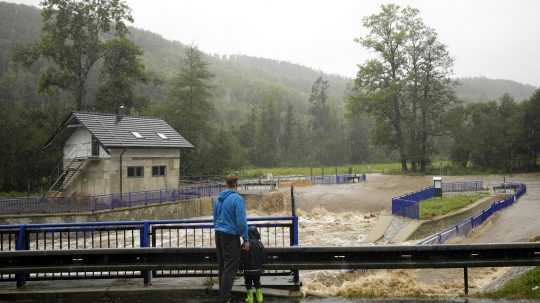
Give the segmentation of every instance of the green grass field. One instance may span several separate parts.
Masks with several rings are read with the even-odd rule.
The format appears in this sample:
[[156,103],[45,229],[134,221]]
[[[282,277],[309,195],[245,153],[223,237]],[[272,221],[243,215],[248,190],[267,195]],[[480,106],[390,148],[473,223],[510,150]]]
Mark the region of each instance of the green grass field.
[[442,198],[438,197],[426,200],[420,202],[420,219],[430,219],[437,216],[446,214],[458,209],[462,208],[477,201],[489,195],[486,193],[468,193],[466,194],[459,194],[444,196]]
[[[288,175],[310,175],[311,171],[315,175],[322,175],[324,170],[324,175],[328,175],[335,174],[337,168],[337,172],[341,174],[349,172],[349,168],[352,168],[353,173],[374,173],[397,174],[402,174],[400,162],[392,162],[390,163],[379,163],[361,164],[334,166],[319,167],[311,167],[307,166],[299,167],[280,167],[262,168],[263,167],[245,168],[233,173],[239,173],[241,177],[248,178],[260,177],[270,173],[275,176]],[[504,173],[504,171],[498,170],[491,170],[472,168],[466,168],[455,166],[454,167],[450,161],[443,160],[439,161],[434,161],[431,166],[427,169],[426,175],[480,175]],[[422,175],[424,174],[410,172],[403,175]]]
[[496,299],[540,299],[540,267],[537,267],[529,271],[508,282],[500,288],[493,292],[479,295],[479,297],[491,298]]
[[313,175],[331,175],[336,173],[336,168],[338,174],[348,173],[351,167],[353,173],[395,173],[400,171],[400,163],[380,163],[378,164],[361,164],[337,166],[315,167],[312,168],[308,167],[285,167],[263,168],[249,168],[243,169],[239,172],[242,177],[246,178],[263,176],[269,173],[273,174],[274,176],[291,175],[309,175],[313,172]]
[[31,196],[40,196],[40,193],[30,192],[32,193],[12,191],[14,192],[0,192],[0,198],[6,199],[13,198]]

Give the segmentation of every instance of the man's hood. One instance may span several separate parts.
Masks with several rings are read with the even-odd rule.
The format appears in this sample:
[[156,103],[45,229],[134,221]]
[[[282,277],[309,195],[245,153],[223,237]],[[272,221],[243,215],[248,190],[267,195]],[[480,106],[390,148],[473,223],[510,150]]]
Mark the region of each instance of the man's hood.
[[235,191],[228,189],[219,193],[218,197],[218,201],[221,202],[222,202],[229,196],[234,193],[235,193]]

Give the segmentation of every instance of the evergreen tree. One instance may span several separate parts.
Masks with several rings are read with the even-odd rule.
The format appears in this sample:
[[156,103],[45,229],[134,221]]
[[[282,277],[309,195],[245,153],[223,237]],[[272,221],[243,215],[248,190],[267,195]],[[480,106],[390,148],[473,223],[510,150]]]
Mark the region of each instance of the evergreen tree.
[[280,115],[274,99],[276,97],[272,94],[268,94],[264,102],[263,102],[259,121],[259,125],[257,128],[256,142],[257,148],[256,146],[257,153],[256,164],[265,167],[274,166],[277,164],[279,157],[279,143],[278,139],[279,137]]
[[284,118],[283,129],[280,140],[281,154],[280,159],[282,163],[289,164],[294,160],[296,160],[296,146],[298,141],[296,131],[297,133],[297,121],[296,117],[294,113],[294,109],[293,105],[289,103],[287,106],[287,110]]
[[322,76],[319,76],[312,85],[312,90],[309,99],[311,105],[310,110],[311,119],[310,122],[312,144],[311,147],[313,149],[312,158],[315,163],[322,163],[327,157],[325,148],[329,141],[331,134],[331,119],[329,107],[327,103],[328,98],[327,91],[329,87],[328,81],[324,80]]
[[209,156],[208,152],[211,148],[211,138],[213,134],[213,128],[211,123],[211,119],[214,107],[211,101],[212,89],[210,82],[213,76],[208,70],[208,63],[203,60],[202,54],[195,46],[191,46],[186,51],[185,57],[178,73],[171,82],[171,87],[169,92],[170,100],[168,105],[163,114],[168,122],[184,136],[195,146],[194,150],[187,153],[184,158],[183,172],[187,174],[200,174],[207,169],[204,163],[207,159],[205,155]]

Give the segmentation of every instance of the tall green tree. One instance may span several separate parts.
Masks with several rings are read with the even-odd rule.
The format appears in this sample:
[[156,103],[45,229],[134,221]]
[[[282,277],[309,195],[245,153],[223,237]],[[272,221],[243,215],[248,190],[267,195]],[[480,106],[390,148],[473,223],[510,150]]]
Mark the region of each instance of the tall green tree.
[[430,161],[431,155],[434,151],[433,138],[437,136],[441,136],[443,132],[441,120],[447,110],[456,103],[455,91],[454,90],[456,83],[450,77],[453,64],[453,60],[450,56],[446,46],[439,41],[436,33],[430,29],[426,29],[420,68],[421,70],[420,76],[421,94],[419,101],[419,117],[420,121],[416,124],[417,140],[411,143],[420,148],[416,154],[418,156],[415,160],[419,162],[421,171],[426,172],[427,166]]
[[212,86],[210,82],[213,76],[208,69],[208,63],[203,59],[202,54],[194,45],[186,49],[185,56],[177,74],[171,81],[169,93],[170,99],[168,105],[163,114],[172,126],[176,128],[184,136],[195,146],[194,150],[187,153],[184,158],[183,172],[186,174],[201,174],[205,171],[207,171],[207,167],[204,163],[209,155],[209,151],[212,147],[211,139],[213,136],[212,114],[214,110],[214,106],[211,100],[212,94]]
[[311,139],[311,146],[313,150],[312,157],[316,164],[322,163],[326,157],[326,148],[331,137],[330,136],[332,132],[331,125],[332,127],[330,108],[328,104],[328,95],[327,91],[330,83],[321,76],[313,82],[311,93],[309,98],[310,106],[310,117]]
[[349,106],[349,108],[361,108],[374,117],[376,123],[373,136],[377,144],[385,146],[390,150],[398,150],[402,171],[407,171],[409,161],[414,172],[419,167],[424,173],[434,150],[434,137],[443,135],[440,127],[442,114],[453,104],[454,98],[453,82],[449,78],[453,61],[448,52],[446,46],[439,41],[436,32],[425,25],[417,9],[390,4],[381,6],[381,12],[364,18],[363,24],[369,30],[368,34],[356,40],[363,46],[375,52],[376,56],[360,66],[355,83],[355,93],[347,102],[361,104],[361,106]]
[[42,9],[43,25],[41,39],[35,44],[23,49],[19,50],[16,56],[18,61],[28,66],[32,65],[38,58],[43,58],[49,63],[40,78],[39,87],[39,92],[53,93],[60,89],[73,95],[75,109],[85,109],[87,105],[86,99],[88,80],[90,74],[98,61],[104,56],[106,48],[105,36],[110,35],[117,37],[123,37],[129,32],[126,23],[133,21],[129,7],[123,0],[87,0],[83,1],[69,0],[43,0],[41,3]]
[[280,138],[281,155],[281,159],[282,163],[289,164],[295,159],[295,148],[298,141],[297,134],[297,124],[298,122],[295,114],[293,105],[289,103],[285,114],[283,125],[283,129]]
[[380,131],[384,130],[387,136],[376,136],[389,147],[394,147],[398,149],[402,170],[407,171],[407,160],[405,134],[403,126],[403,89],[406,76],[406,50],[407,31],[401,7],[391,4],[381,6],[381,12],[364,18],[363,23],[368,32],[365,36],[355,40],[362,45],[376,53],[377,58],[368,61],[360,67],[355,83],[358,94],[364,95],[356,100],[365,101],[365,107],[368,112],[374,115]]
[[208,63],[203,59],[202,54],[195,45],[186,49],[184,58],[180,67],[179,71],[172,80],[169,93],[170,99],[170,118],[176,128],[180,130],[190,141],[196,144],[207,135],[211,130],[211,117],[214,107],[211,100],[212,92],[211,80],[213,76],[208,69]]
[[258,156],[257,151],[257,144],[256,137],[258,133],[257,129],[259,118],[257,107],[253,106],[248,114],[244,123],[240,124],[236,131],[236,136],[238,139],[239,143],[245,151],[247,159],[247,162],[253,164],[257,163]]
[[266,95],[266,97],[261,106],[259,124],[257,128],[256,142],[257,146],[257,157],[256,164],[265,167],[269,167],[277,165],[279,157],[279,138],[280,112],[276,102],[276,96],[271,92]]
[[130,109],[134,108],[139,109],[143,107],[147,101],[145,98],[135,95],[135,86],[140,83],[146,83],[148,79],[145,72],[145,68],[141,57],[143,53],[142,49],[126,38],[120,38],[107,41],[105,47],[103,65],[100,71],[101,85],[98,90],[96,98],[96,109],[105,112],[117,112],[122,105]]
[[529,156],[528,163],[529,168],[537,168],[538,164],[537,163],[538,156],[540,153],[540,87],[534,93],[524,104],[524,117],[523,119],[524,137],[526,141],[526,152]]

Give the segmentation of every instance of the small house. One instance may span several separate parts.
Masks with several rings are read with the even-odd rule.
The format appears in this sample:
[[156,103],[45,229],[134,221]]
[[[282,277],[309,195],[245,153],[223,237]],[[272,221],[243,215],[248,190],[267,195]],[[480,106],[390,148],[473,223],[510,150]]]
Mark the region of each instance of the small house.
[[52,179],[51,186],[49,192],[53,195],[68,197],[74,194],[88,196],[166,189],[173,189],[179,186],[181,158],[181,150],[194,146],[183,137],[165,121],[155,118],[131,116],[104,113],[72,112],[64,121],[49,140],[44,148],[48,148],[54,145],[62,147],[62,159],[56,175]]

